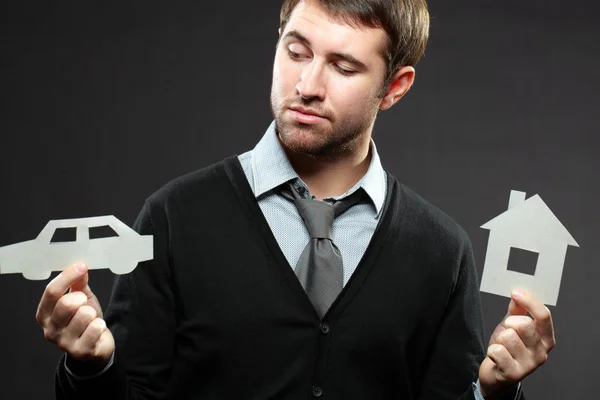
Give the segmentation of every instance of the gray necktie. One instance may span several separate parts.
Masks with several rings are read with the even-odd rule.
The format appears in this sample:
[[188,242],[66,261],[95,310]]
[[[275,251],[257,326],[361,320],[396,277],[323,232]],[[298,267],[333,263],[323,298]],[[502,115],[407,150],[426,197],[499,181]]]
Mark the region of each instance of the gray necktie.
[[[324,201],[304,198],[300,196],[295,188],[291,186],[291,192],[296,206],[309,232],[310,238],[309,242],[304,249],[296,265],[295,272],[298,278],[312,302],[320,318],[322,318],[343,288],[343,263],[341,253],[332,240],[332,226],[334,218],[340,215],[362,199],[365,193],[361,187],[351,195],[332,204]],[[286,197],[290,198],[288,192]]]

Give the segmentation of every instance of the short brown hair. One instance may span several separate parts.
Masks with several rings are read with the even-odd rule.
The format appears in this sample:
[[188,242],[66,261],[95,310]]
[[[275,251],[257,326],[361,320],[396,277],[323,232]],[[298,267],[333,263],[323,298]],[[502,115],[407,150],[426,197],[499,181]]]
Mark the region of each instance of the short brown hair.
[[[315,2],[320,6],[333,18],[344,22],[352,26],[365,26],[373,28],[382,28],[387,34],[388,40],[386,48],[382,49],[382,54],[387,63],[386,88],[390,82],[388,81],[396,70],[404,66],[415,66],[423,56],[429,35],[429,13],[425,0],[310,0]],[[280,26],[282,34],[285,29],[293,10],[301,0],[284,0],[280,13]]]

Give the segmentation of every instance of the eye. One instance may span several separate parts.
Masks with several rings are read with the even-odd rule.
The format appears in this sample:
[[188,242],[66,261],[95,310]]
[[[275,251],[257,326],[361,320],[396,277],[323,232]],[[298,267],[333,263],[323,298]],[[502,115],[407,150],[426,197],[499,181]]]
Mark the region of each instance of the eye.
[[290,50],[288,50],[288,53],[289,57],[293,59],[297,59],[301,58],[301,55],[298,53],[294,52]]
[[356,73],[356,71],[348,70],[343,68],[336,64],[335,67],[338,71],[340,73],[343,75],[348,76],[350,76]]

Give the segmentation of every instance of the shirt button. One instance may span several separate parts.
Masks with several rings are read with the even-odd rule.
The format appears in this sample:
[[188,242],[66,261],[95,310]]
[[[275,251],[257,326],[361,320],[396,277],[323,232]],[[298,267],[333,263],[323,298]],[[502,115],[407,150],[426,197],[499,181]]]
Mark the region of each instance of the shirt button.
[[321,397],[323,393],[323,391],[321,387],[315,385],[312,389],[312,395],[317,398]]
[[319,328],[322,333],[323,334],[327,335],[330,331],[330,329],[329,325],[325,323],[321,323],[319,327]]

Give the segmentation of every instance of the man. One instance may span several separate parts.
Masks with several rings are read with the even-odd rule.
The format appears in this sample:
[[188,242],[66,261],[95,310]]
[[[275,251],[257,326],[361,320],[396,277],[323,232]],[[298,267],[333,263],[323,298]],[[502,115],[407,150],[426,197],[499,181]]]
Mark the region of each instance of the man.
[[48,284],[36,313],[46,338],[67,353],[58,365],[56,392],[59,399],[269,399],[323,398],[340,399],[521,399],[520,382],[544,362],[555,341],[550,311],[531,293],[515,290],[506,317],[495,330],[485,353],[480,302],[472,251],[467,235],[453,220],[402,185],[382,168],[371,134],[378,111],[389,109],[410,89],[415,77],[414,67],[424,51],[430,22],[424,0],[284,1],[273,73],[271,103],[274,120],[255,149],[172,181],[147,199],[134,227],[140,233],[154,235],[155,259],[141,264],[130,274],[117,277],[104,323],[100,305],[90,289],[85,265],[71,266]]

